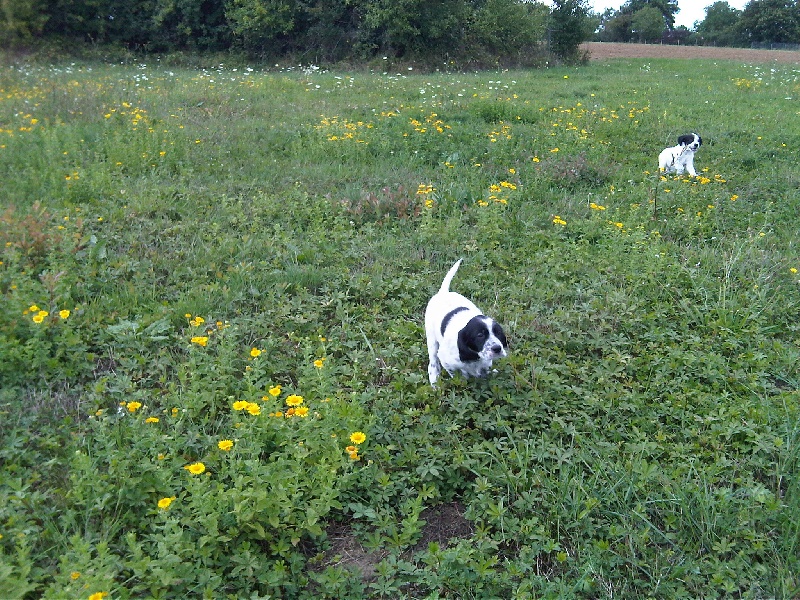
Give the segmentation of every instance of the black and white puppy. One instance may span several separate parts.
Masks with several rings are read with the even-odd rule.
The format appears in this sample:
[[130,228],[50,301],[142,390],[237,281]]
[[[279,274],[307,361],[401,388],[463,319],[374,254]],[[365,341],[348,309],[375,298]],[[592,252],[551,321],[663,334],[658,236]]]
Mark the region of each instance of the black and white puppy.
[[674,171],[679,175],[686,171],[693,177],[697,175],[693,164],[694,156],[702,143],[701,137],[695,133],[681,135],[676,146],[665,148],[659,155],[659,168],[661,171],[668,172]]
[[449,291],[450,284],[462,261],[460,258],[451,268],[444,278],[439,291],[430,300],[425,311],[425,325],[429,358],[428,372],[431,386],[435,388],[437,380],[443,367],[452,377],[456,371],[467,377],[484,377],[491,371],[493,360],[507,356],[507,339],[501,326],[491,318],[483,315],[476,305],[460,294]]

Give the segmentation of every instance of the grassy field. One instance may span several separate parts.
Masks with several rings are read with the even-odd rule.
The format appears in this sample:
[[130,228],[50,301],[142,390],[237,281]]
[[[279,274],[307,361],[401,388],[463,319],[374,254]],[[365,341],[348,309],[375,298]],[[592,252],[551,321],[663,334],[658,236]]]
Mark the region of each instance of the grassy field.
[[[800,386],[799,73],[794,67],[697,60],[637,59],[527,72],[424,74],[387,65],[385,71],[331,72],[309,67],[226,65],[192,69],[154,58],[145,63],[25,63],[4,58],[0,77],[0,598],[796,598],[800,592]],[[488,380],[447,379],[434,391],[428,386],[422,312],[449,267],[459,256],[465,259],[453,285],[505,325],[512,351]],[[697,178],[660,176],[656,154],[688,130],[702,134]]]

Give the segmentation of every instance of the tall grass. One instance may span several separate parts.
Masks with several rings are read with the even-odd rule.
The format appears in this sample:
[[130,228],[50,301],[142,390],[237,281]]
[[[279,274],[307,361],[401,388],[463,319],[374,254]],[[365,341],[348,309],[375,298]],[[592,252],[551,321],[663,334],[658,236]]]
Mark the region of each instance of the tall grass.
[[[329,72],[299,67],[172,68],[164,64],[33,64],[5,59],[0,77],[0,243],[0,416],[0,536],[0,597],[281,597],[285,598],[436,597],[794,597],[799,593],[798,382],[800,283],[797,226],[800,128],[792,118],[800,79],[796,69],[718,61],[624,60],[567,69],[492,73]],[[457,257],[467,257],[453,285],[505,324],[512,352],[488,381],[445,381],[437,392],[427,384],[421,310]],[[660,175],[657,153],[688,130],[702,134],[698,179]],[[440,505],[459,506],[469,524],[445,541],[433,535]],[[363,551],[358,565],[342,560],[342,533]]]

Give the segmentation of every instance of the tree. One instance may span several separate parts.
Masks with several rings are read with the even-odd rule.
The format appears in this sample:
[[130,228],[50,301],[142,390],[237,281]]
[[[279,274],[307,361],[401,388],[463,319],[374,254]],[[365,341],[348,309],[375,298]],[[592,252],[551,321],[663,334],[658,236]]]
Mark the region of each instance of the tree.
[[585,0],[553,0],[553,9],[550,16],[550,28],[551,32],[550,47],[552,52],[561,59],[570,62],[580,61],[582,57],[580,50],[580,45],[591,38],[593,30],[593,21],[590,17],[590,10]]
[[665,28],[664,16],[659,9],[653,6],[646,6],[633,14],[632,21],[632,30],[637,36],[640,42],[654,42],[661,38]]
[[484,50],[496,54],[514,54],[534,45],[544,38],[547,17],[550,15],[545,6],[539,3],[520,3],[515,0],[486,0],[485,4],[476,10],[470,23],[468,31],[468,43],[470,47],[481,46]]
[[666,25],[670,29],[674,27],[676,13],[680,10],[678,6],[677,0],[628,0],[620,9],[621,13],[633,15],[642,9],[648,7],[652,7],[658,9],[662,16]]
[[455,48],[461,40],[468,19],[471,13],[465,0],[361,0],[363,14],[362,43],[368,53],[379,52],[399,57],[408,54],[426,54],[444,53]]
[[794,0],[751,0],[745,7],[741,16],[740,25],[747,39],[753,42],[800,43],[800,8]]
[[156,50],[173,50],[179,48],[190,48],[202,50],[220,50],[226,48],[230,41],[230,30],[225,15],[224,3],[213,0],[158,0],[153,21],[159,32]]
[[44,13],[43,0],[0,0],[0,47],[18,41],[26,41],[41,33],[45,25],[47,18]]
[[706,14],[704,20],[697,24],[697,32],[702,38],[704,42],[722,46],[734,46],[741,42],[742,38],[739,31],[739,24],[742,12],[732,7],[725,1],[718,1],[706,8]]
[[600,36],[601,41],[610,42],[629,42],[633,40],[632,24],[633,18],[631,14],[616,13],[615,16],[605,21],[600,32]]
[[247,50],[261,52],[276,53],[282,50],[282,38],[293,30],[298,6],[294,0],[230,0],[226,2],[225,15],[233,34],[240,44]]

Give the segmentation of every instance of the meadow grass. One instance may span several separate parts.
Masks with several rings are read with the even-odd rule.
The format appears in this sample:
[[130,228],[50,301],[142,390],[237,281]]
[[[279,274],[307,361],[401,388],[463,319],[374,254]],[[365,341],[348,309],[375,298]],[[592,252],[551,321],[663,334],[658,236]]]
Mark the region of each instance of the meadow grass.
[[[800,425],[798,421],[800,258],[797,241],[800,70],[720,61],[627,60],[537,71],[472,73],[334,72],[302,67],[171,67],[166,61],[42,64],[5,58],[0,73],[0,290],[4,296],[0,319],[0,597],[108,598],[566,598],[792,598],[800,594]],[[453,285],[505,325],[512,352],[488,381],[445,380],[436,392],[427,383],[422,311],[451,263],[466,257]],[[657,153],[688,130],[702,134],[698,179],[657,173]],[[432,539],[428,522],[441,506],[457,507],[467,527],[450,539]],[[335,529],[364,551],[360,571],[338,552]]]

